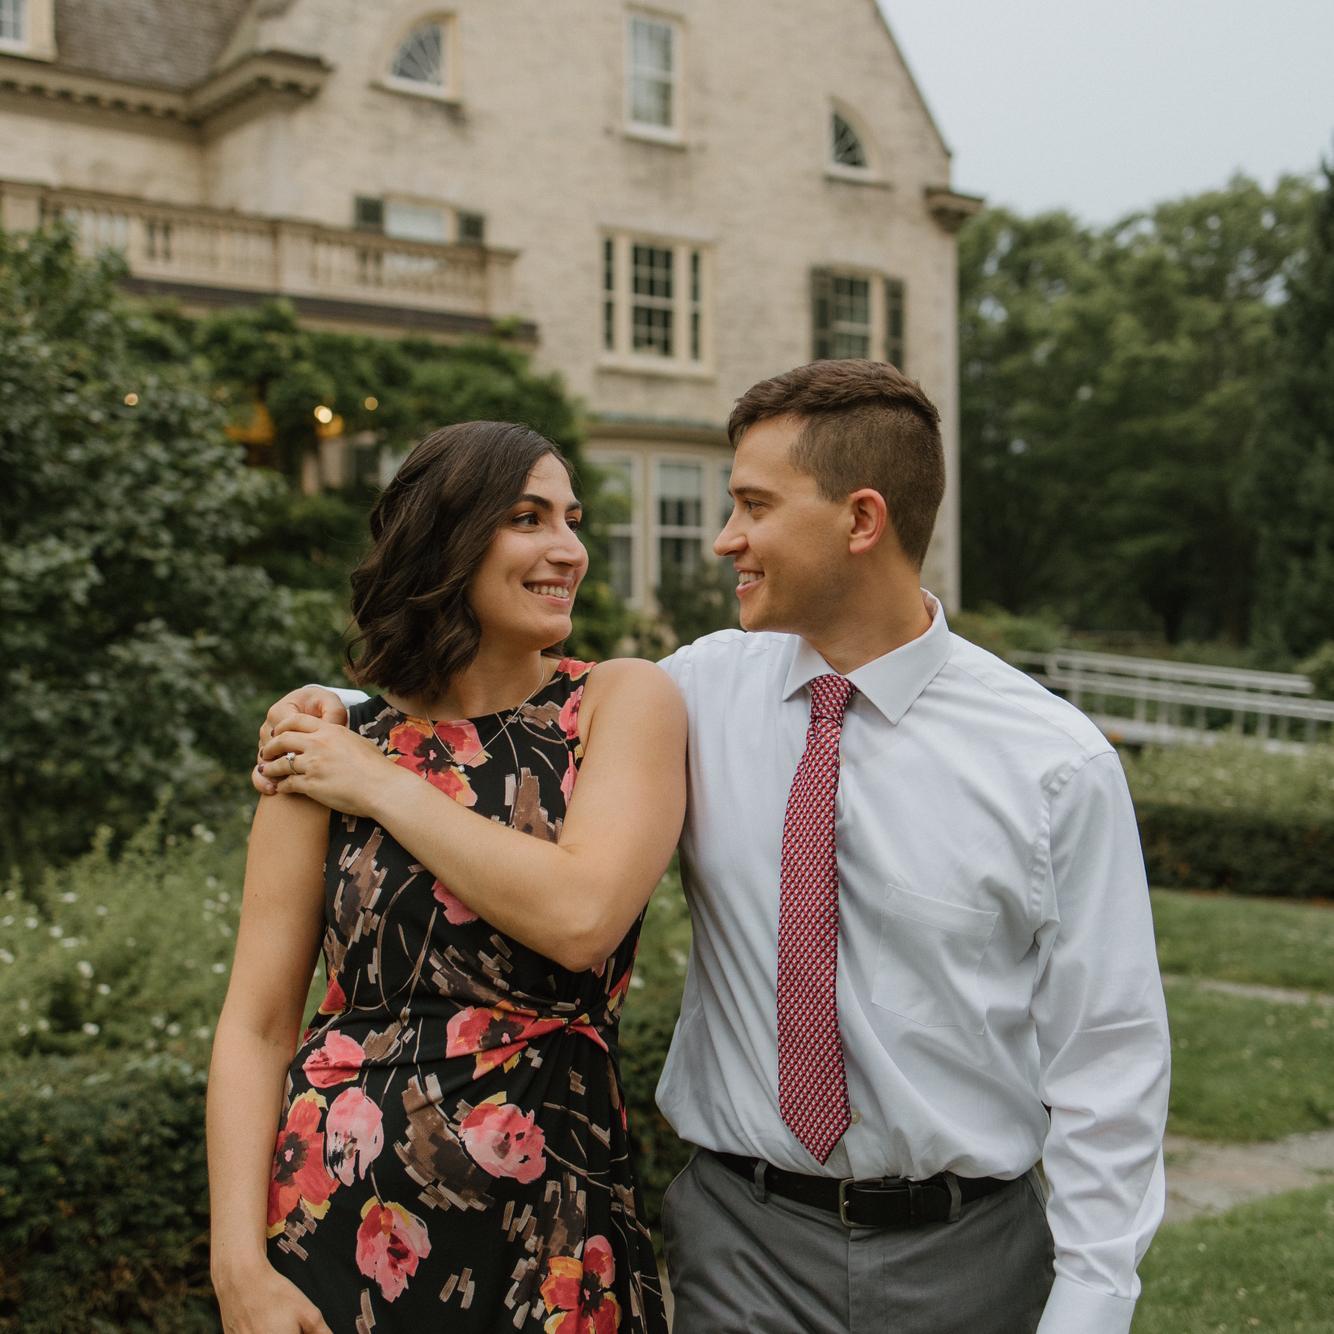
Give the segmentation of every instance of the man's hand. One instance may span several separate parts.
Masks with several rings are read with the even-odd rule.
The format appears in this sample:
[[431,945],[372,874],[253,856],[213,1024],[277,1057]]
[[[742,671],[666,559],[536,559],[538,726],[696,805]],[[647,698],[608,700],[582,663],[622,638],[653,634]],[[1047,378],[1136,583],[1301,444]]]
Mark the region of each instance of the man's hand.
[[345,725],[322,721],[302,713],[292,713],[260,751],[262,775],[281,793],[305,795],[325,806],[352,816],[375,816],[377,808],[395,782],[405,778],[415,783],[415,776],[384,754],[375,743],[349,730]]
[[[259,732],[259,748],[261,761],[263,748],[285,721],[296,715],[304,714],[345,727],[348,719],[346,707],[334,692],[321,686],[309,685],[290,692],[270,707]],[[279,790],[276,783],[260,773],[258,764],[252,772],[252,785],[263,795],[273,795]]]

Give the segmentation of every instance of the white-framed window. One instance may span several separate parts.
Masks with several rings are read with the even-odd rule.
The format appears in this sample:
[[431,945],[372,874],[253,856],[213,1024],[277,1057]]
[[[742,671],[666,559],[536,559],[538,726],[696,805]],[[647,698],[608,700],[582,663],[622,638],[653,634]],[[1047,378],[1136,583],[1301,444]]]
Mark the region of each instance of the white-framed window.
[[640,459],[627,455],[606,455],[590,452],[590,461],[602,472],[604,479],[604,494],[614,497],[617,514],[607,528],[609,548],[610,583],[617,596],[631,605],[638,606],[642,602],[639,584],[639,551],[638,504]]
[[25,47],[28,42],[28,27],[27,0],[0,0],[0,45],[7,47]]
[[869,272],[818,268],[812,271],[812,354],[814,359],[868,358],[889,361],[901,370],[906,370],[906,289],[903,280]]
[[705,247],[671,240],[620,233],[602,237],[600,260],[603,362],[619,360],[662,369],[699,369],[711,362],[709,305],[709,253]]
[[635,132],[658,138],[679,139],[682,132],[681,77],[682,26],[672,19],[644,13],[630,13],[627,22],[626,116],[629,128]]
[[654,587],[661,585],[665,574],[670,571],[686,575],[698,568],[713,534],[708,531],[705,492],[706,465],[702,460],[666,457],[657,457],[654,462],[653,497]]
[[383,202],[383,234],[396,239],[442,243],[449,239],[449,224],[448,211],[441,205],[415,201],[386,198]]
[[449,16],[438,16],[418,22],[405,34],[391,53],[384,75],[384,84],[394,89],[442,99],[450,99],[456,96],[456,60],[454,23]]
[[857,170],[866,170],[871,165],[861,137],[851,123],[837,111],[832,111],[830,119],[830,161],[832,165]]
[[871,354],[872,338],[871,283],[870,278],[851,275],[832,274],[830,285],[830,319],[828,329],[831,358],[868,358]]

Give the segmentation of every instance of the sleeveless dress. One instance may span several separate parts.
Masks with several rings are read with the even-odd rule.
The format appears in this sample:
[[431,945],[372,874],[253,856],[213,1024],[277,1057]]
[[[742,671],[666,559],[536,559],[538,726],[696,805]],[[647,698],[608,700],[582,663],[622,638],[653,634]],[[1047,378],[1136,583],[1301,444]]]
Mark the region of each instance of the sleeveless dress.
[[[573,973],[489,925],[422,867],[374,821],[332,814],[326,868],[326,929],[322,946],[329,986],[289,1068],[269,1191],[267,1252],[274,1266],[312,1299],[335,1334],[530,1332],[534,1334],[667,1334],[660,1284],[631,1160],[617,1060],[617,1025],[635,957],[640,921],[601,968]],[[589,664],[564,658],[550,683],[511,713],[448,723],[410,717],[377,697],[352,708],[349,725],[401,764],[483,817],[555,842],[579,768],[578,711]]]

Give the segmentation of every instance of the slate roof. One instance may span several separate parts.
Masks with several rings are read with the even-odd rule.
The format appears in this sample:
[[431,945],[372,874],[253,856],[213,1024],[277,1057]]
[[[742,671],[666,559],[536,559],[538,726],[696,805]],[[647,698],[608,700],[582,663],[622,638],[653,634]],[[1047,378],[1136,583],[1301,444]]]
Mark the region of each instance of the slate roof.
[[57,65],[124,81],[181,90],[197,86],[209,73],[247,7],[250,0],[55,0],[55,36],[58,53]]

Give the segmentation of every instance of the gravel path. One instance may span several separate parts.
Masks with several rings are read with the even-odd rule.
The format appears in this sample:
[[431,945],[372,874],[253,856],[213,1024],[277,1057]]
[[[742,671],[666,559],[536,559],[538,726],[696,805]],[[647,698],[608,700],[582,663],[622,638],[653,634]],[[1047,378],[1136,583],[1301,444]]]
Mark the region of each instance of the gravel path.
[[1242,983],[1176,974],[1163,974],[1163,981],[1166,987],[1187,986],[1200,990],[1282,1004],[1305,1005],[1334,1008],[1334,995],[1312,991]]
[[1167,1223],[1179,1222],[1207,1214],[1216,1214],[1242,1203],[1282,1192],[1303,1189],[1334,1180],[1334,1130],[1294,1135],[1278,1141],[1244,1144],[1221,1144],[1168,1135],[1165,1145],[1167,1161]]

